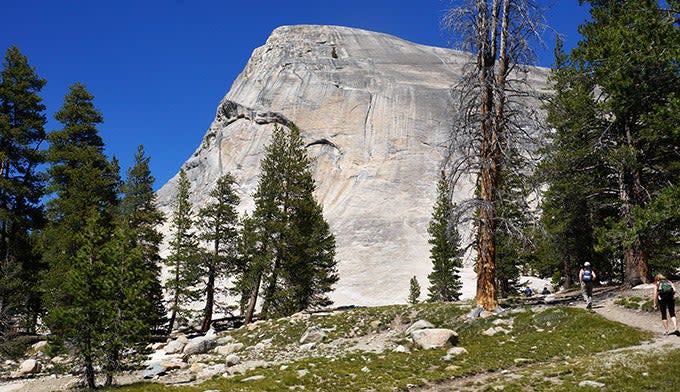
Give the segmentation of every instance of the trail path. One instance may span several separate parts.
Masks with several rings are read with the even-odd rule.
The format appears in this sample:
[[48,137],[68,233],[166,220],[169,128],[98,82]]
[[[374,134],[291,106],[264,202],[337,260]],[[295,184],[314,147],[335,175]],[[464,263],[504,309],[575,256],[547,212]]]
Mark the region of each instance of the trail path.
[[[593,311],[605,318],[645,331],[653,332],[655,336],[653,340],[636,346],[631,346],[604,352],[599,355],[616,355],[621,353],[642,352],[661,349],[680,349],[680,336],[665,335],[658,311],[652,313],[628,309],[614,303],[616,299],[622,296],[636,296],[646,298],[651,297],[652,293],[651,285],[648,287],[640,287],[629,290],[617,290],[594,293],[593,302]],[[484,381],[493,377],[499,377],[498,372],[490,373],[478,374],[449,381],[412,389],[415,392],[438,392],[475,391],[488,390]],[[567,305],[571,306],[586,308],[583,302],[576,294],[573,301]],[[513,378],[513,372],[520,369],[505,369],[506,377]],[[542,366],[544,364],[535,364],[520,368],[523,370],[534,367]]]

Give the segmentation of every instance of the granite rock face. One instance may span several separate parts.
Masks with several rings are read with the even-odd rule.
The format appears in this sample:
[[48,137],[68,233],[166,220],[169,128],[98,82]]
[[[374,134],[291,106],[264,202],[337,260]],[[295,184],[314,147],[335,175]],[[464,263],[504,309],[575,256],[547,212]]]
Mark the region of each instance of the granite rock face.
[[[263,46],[255,49],[245,68],[217,108],[215,118],[196,151],[183,166],[192,184],[192,202],[200,206],[221,174],[231,172],[238,181],[242,213],[254,208],[252,197],[257,185],[261,159],[275,124],[299,126],[310,155],[315,158],[314,174],[317,185],[316,196],[336,237],[339,281],[331,297],[337,305],[374,305],[406,302],[410,278],[416,275],[426,294],[427,276],[431,269],[427,228],[436,194],[436,185],[455,111],[452,87],[459,79],[468,56],[458,51],[415,44],[389,35],[345,27],[301,25],[281,27],[275,30]],[[170,214],[177,176],[158,191],[161,209]],[[538,69],[530,77],[540,84],[545,84],[546,70]],[[475,284],[469,279],[464,284],[464,291],[472,297]],[[461,199],[470,194],[470,185],[455,190]],[[462,276],[473,277],[471,270]]]

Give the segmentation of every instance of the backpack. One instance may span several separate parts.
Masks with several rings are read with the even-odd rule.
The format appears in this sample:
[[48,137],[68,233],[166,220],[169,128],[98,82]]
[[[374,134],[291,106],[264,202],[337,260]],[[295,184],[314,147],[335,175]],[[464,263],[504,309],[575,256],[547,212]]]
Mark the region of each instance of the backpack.
[[588,282],[592,280],[592,273],[591,269],[587,268],[583,271],[582,279],[584,282]]
[[674,291],[672,285],[667,281],[662,281],[659,283],[658,292],[659,290],[659,295],[665,297],[672,296]]

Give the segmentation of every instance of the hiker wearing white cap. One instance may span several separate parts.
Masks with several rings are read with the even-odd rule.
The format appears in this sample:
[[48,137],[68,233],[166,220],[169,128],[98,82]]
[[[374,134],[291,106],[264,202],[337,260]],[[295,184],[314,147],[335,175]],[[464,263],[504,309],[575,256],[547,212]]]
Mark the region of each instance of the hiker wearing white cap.
[[591,310],[592,306],[592,299],[593,283],[596,279],[596,275],[594,271],[593,271],[589,262],[585,262],[583,266],[579,272],[579,281],[581,285],[582,294],[584,299],[586,303],[586,308]]

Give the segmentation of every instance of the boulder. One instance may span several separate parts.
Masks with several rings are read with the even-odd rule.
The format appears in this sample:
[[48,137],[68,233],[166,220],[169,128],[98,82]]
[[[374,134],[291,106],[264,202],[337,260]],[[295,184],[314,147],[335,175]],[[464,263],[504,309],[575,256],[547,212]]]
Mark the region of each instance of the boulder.
[[425,320],[419,320],[415,322],[410,326],[409,326],[405,332],[406,335],[410,335],[413,331],[423,329],[428,329],[435,328],[435,326],[431,323]]
[[416,345],[424,349],[430,349],[442,347],[448,343],[455,345],[458,340],[458,336],[456,332],[449,329],[434,328],[432,329],[424,329],[416,330],[411,333],[411,337]]
[[47,348],[48,344],[48,342],[46,341],[39,341],[31,346],[31,350],[34,352],[42,352]]
[[233,366],[238,365],[241,361],[240,357],[238,355],[234,354],[230,354],[226,357],[225,361],[226,365],[230,367]]
[[399,345],[393,349],[394,352],[405,353],[410,353],[410,351],[407,346],[401,345]]
[[299,343],[302,345],[309,343],[317,343],[322,341],[327,335],[324,330],[317,326],[312,326],[306,330],[300,338]]
[[184,348],[188,342],[188,339],[184,336],[182,336],[178,338],[169,342],[163,349],[167,354],[172,354],[181,353]]
[[143,378],[145,379],[149,379],[164,375],[167,371],[165,367],[159,363],[157,363],[149,366],[144,370],[143,374]]
[[33,374],[39,373],[42,368],[40,362],[34,359],[27,359],[22,362],[18,370],[18,374],[21,376],[25,376]]
[[230,354],[243,350],[244,346],[242,343],[231,343],[216,347],[214,350],[217,354],[224,356],[228,356]]
[[188,342],[183,349],[182,352],[185,355],[192,355],[205,353],[209,351],[215,347],[217,338],[213,335],[204,335],[206,336],[197,337],[188,341]]

